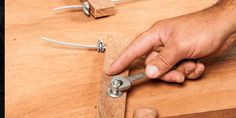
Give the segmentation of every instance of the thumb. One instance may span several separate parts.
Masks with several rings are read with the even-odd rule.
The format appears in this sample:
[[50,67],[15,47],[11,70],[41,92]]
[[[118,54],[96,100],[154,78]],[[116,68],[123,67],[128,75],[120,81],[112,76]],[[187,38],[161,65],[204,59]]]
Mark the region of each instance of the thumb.
[[156,109],[152,108],[140,107],[142,108],[138,108],[134,111],[133,116],[133,118],[157,118],[158,116]]
[[163,48],[163,50],[150,61],[149,60],[149,64],[148,62],[146,68],[145,72],[146,70],[146,75],[150,78],[157,78],[161,76],[172,68],[177,62],[181,60],[183,56],[179,53],[182,52],[178,50],[177,47],[173,46],[168,47]]

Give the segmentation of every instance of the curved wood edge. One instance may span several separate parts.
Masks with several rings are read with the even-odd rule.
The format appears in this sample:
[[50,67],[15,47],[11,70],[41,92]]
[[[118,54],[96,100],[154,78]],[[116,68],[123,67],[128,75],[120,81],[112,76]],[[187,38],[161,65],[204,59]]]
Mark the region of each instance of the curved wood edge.
[[[124,118],[125,116],[126,102],[126,98],[127,96],[126,91],[121,97],[117,98],[112,98],[107,95],[107,91],[110,85],[111,77],[112,76],[107,76],[104,72],[102,76],[102,77],[98,103],[97,108],[96,118]],[[109,36],[108,36],[106,41],[105,39],[106,47],[105,57],[104,64],[104,70],[108,70],[107,69],[112,62],[116,59],[119,54],[124,48],[128,44],[124,38],[122,37],[113,37]],[[124,76],[128,76],[128,70],[125,71],[120,74],[120,75]]]

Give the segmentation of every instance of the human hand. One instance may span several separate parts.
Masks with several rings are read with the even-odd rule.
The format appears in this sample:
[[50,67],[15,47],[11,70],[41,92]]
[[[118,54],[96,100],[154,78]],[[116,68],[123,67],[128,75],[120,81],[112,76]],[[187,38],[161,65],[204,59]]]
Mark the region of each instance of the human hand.
[[157,110],[155,108],[141,107],[139,108],[138,108],[134,111],[133,116],[133,118],[157,118],[158,117]]
[[[236,16],[229,13],[236,12],[236,5],[235,0],[225,0],[221,0],[223,1],[210,8],[194,13],[181,16],[160,21],[154,24],[151,28],[144,32],[135,39],[128,47],[109,68],[106,73],[109,75],[113,75],[119,73],[130,65],[136,59],[146,55],[145,63],[146,65],[146,75],[150,78],[158,78],[165,81],[170,82],[183,82],[185,78],[194,79],[198,78],[204,71],[205,67],[202,63],[189,61],[184,62],[179,65],[176,69],[171,70],[174,65],[181,60],[186,59],[196,59],[209,56],[218,52],[221,52],[229,47],[235,39],[235,35],[233,35],[236,30]],[[228,1],[234,2],[233,6],[223,7],[223,5],[229,5]]]

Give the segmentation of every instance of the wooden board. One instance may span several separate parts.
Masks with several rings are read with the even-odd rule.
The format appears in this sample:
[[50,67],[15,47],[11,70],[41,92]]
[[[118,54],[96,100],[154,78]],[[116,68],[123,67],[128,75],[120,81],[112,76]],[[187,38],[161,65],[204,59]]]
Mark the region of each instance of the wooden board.
[[[65,12],[55,13],[52,9],[59,6],[78,4],[78,0],[57,0],[59,1],[37,0],[8,0],[5,4],[6,19],[5,30],[6,34],[5,45],[5,71],[5,110],[7,118],[21,118],[25,117],[42,118],[54,117],[65,118],[94,118],[98,109],[94,108],[97,106],[103,67],[103,63],[104,55],[94,51],[71,48],[56,45],[39,40],[41,36],[46,36],[63,41],[87,44],[96,44],[99,37],[104,37],[108,34],[115,36],[124,36],[126,40],[131,41],[139,34],[148,28],[155,22],[159,20],[192,12],[208,7],[215,3],[218,0],[197,0],[199,1],[185,0],[178,1],[174,0],[138,0],[134,2],[125,3],[116,7],[119,11],[115,16],[98,19],[92,17],[88,17],[79,12]],[[144,106],[152,106],[158,109],[160,117],[172,117],[181,115],[213,113],[218,114],[223,114],[232,113],[236,107],[235,98],[236,94],[235,79],[235,73],[236,69],[235,60],[235,49],[233,49],[230,54],[219,59],[207,61],[207,69],[203,77],[196,81],[188,81],[182,85],[170,84],[158,81],[149,81],[135,86],[129,91],[128,96],[126,116],[131,117],[133,112],[137,107]],[[142,71],[141,66],[130,72]],[[115,40],[124,40],[122,37]]]
[[[115,4],[110,0],[87,0],[90,5],[90,13],[96,18],[107,16],[108,16],[116,14],[117,10],[116,12]],[[81,2],[85,2],[85,0],[81,0]]]
[[[126,103],[126,91],[121,97],[117,98],[113,98],[109,96],[108,97],[107,91],[110,85],[110,82],[112,78],[111,76],[107,76],[107,75],[103,73],[103,74],[100,86],[101,86],[98,102],[98,117],[101,118],[123,118],[125,117]],[[117,36],[116,37],[108,36],[107,40],[106,41],[106,48],[104,64],[104,70],[108,70],[107,69],[112,62],[116,59],[120,52],[121,53],[125,47],[123,46],[127,44],[127,40],[125,41],[119,40],[120,38],[125,39],[125,37],[121,37]],[[120,74],[122,76],[128,76],[128,70]]]

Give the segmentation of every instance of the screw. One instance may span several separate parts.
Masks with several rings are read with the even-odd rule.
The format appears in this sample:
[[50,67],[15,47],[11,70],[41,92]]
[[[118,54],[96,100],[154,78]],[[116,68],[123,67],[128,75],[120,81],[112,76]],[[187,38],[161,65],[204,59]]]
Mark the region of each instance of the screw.
[[117,80],[116,80],[112,82],[112,87],[117,88],[121,86],[121,82]]
[[98,53],[102,53],[105,52],[106,47],[105,49],[105,44],[102,39],[101,37],[98,41],[97,46],[97,51]]
[[84,2],[82,5],[83,5],[83,9],[82,9],[85,15],[86,14],[88,16],[90,16],[90,12],[89,9],[90,11],[90,6],[88,2]]
[[123,83],[121,82],[123,81],[115,80],[113,81],[112,81],[109,89],[108,90],[108,95],[115,98],[118,97],[122,96],[123,92],[120,91],[119,88]]

